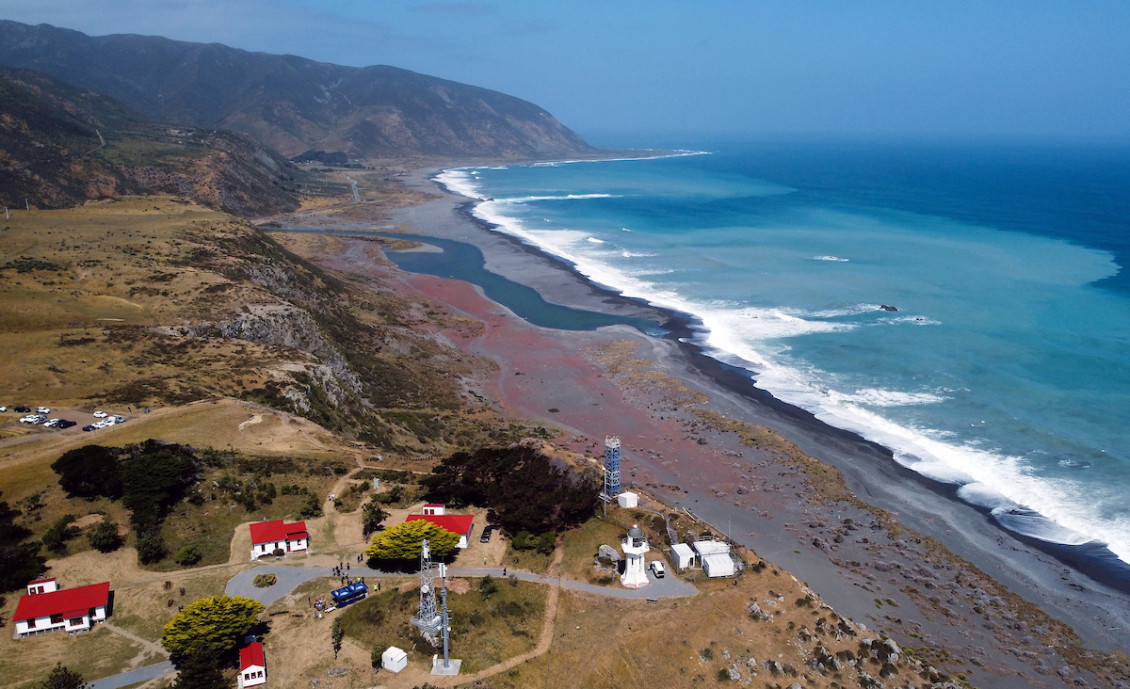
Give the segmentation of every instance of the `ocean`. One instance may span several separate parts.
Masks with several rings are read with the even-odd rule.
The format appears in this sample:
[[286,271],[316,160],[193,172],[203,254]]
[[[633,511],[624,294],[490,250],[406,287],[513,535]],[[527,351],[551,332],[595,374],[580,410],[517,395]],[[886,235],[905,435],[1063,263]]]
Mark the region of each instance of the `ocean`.
[[1122,266],[1130,265],[1130,147],[1003,144],[952,145],[809,142],[701,144],[683,156],[451,169],[436,177],[443,186],[477,200],[472,213],[486,223],[564,261],[599,286],[688,315],[696,325],[693,342],[711,357],[745,370],[757,386],[829,423],[891,448],[896,462],[930,479],[952,486],[959,498],[976,505],[1011,532],[1050,544],[1098,548],[1130,564],[1130,275]]

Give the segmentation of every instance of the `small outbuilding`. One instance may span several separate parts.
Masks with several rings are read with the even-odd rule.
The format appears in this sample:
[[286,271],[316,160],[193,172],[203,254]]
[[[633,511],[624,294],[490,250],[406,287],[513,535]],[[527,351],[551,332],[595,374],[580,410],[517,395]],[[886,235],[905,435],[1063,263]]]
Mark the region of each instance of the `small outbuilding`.
[[729,544],[723,541],[695,541],[693,547],[705,574],[709,577],[733,576],[735,572],[735,567],[729,553],[730,549]]
[[634,508],[638,507],[639,498],[637,493],[626,491],[620,493],[617,497],[617,501],[620,507],[625,508]]
[[675,543],[671,549],[672,561],[677,570],[684,570],[693,566],[695,557],[694,552],[690,546],[684,543]]
[[732,576],[736,573],[733,561],[728,553],[713,553],[701,557],[702,567],[705,574],[710,578]]
[[403,650],[394,646],[389,646],[382,654],[382,659],[381,664],[383,669],[394,673],[398,673],[407,667],[407,653]]
[[257,641],[249,644],[245,647],[240,649],[240,672],[238,678],[238,685],[240,689],[266,684],[266,671],[264,651],[261,643]]

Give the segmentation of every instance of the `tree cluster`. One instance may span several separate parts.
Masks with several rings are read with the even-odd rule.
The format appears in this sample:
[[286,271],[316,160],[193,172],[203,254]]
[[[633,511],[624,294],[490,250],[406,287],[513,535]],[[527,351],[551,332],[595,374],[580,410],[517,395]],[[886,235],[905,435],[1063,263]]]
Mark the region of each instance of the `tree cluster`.
[[459,452],[442,461],[424,481],[429,501],[449,503],[454,506],[478,505],[488,507],[488,518],[510,535],[525,531],[533,533],[558,532],[582,523],[592,516],[598,502],[599,488],[594,477],[564,470],[552,464],[547,457],[533,448],[515,446],[504,448],[485,448],[472,453]]
[[195,449],[187,446],[147,439],[144,443],[118,448],[90,445],[68,451],[50,466],[60,475],[60,484],[71,497],[104,497],[122,502],[131,512],[131,525],[137,536],[136,546],[142,563],[156,562],[166,556],[166,548],[160,534],[160,526],[172,506],[185,497],[186,493],[200,479]]
[[39,555],[40,542],[26,540],[32,535],[30,530],[15,522],[20,513],[5,501],[0,501],[0,592],[12,591],[22,587],[44,571],[45,559]]

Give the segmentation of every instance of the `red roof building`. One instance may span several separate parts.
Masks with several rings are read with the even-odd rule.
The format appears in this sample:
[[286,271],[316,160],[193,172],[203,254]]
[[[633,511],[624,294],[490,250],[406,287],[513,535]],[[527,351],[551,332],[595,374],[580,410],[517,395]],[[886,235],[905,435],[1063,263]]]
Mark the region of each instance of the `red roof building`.
[[240,689],[260,685],[266,683],[266,672],[264,652],[261,642],[253,642],[240,650],[240,671],[238,682]]
[[270,555],[276,550],[287,552],[307,551],[309,544],[309,535],[304,521],[292,523],[286,523],[282,520],[274,520],[249,524],[252,544],[251,555],[252,561],[264,555]]
[[16,625],[16,635],[20,637],[60,630],[64,630],[70,633],[89,630],[93,624],[106,619],[109,599],[109,581],[71,589],[62,589],[26,595],[20,599],[13,620]]
[[456,548],[467,548],[473,526],[473,515],[424,514],[422,515],[410,515],[406,518],[407,522],[419,520],[424,520],[432,523],[450,532],[461,536]]

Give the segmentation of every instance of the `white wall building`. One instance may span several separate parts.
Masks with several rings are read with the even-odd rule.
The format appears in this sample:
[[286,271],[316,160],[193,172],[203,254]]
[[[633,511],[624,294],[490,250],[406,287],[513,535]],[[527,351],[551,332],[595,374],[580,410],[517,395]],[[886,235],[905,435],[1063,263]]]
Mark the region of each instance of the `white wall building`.
[[[71,633],[89,630],[96,623],[108,619],[109,582],[69,589],[58,589],[55,580],[38,579],[28,584],[29,594],[21,597],[13,618],[16,626],[15,635],[21,637],[61,630]],[[30,593],[33,589],[38,592]]]
[[407,667],[407,655],[405,651],[394,646],[389,646],[382,654],[382,668],[393,673],[398,673]]
[[694,566],[695,553],[690,546],[684,543],[677,543],[671,547],[672,561],[676,569],[681,571]]
[[638,494],[632,492],[626,491],[620,493],[617,497],[617,501],[620,507],[625,508],[634,508],[638,507]]

